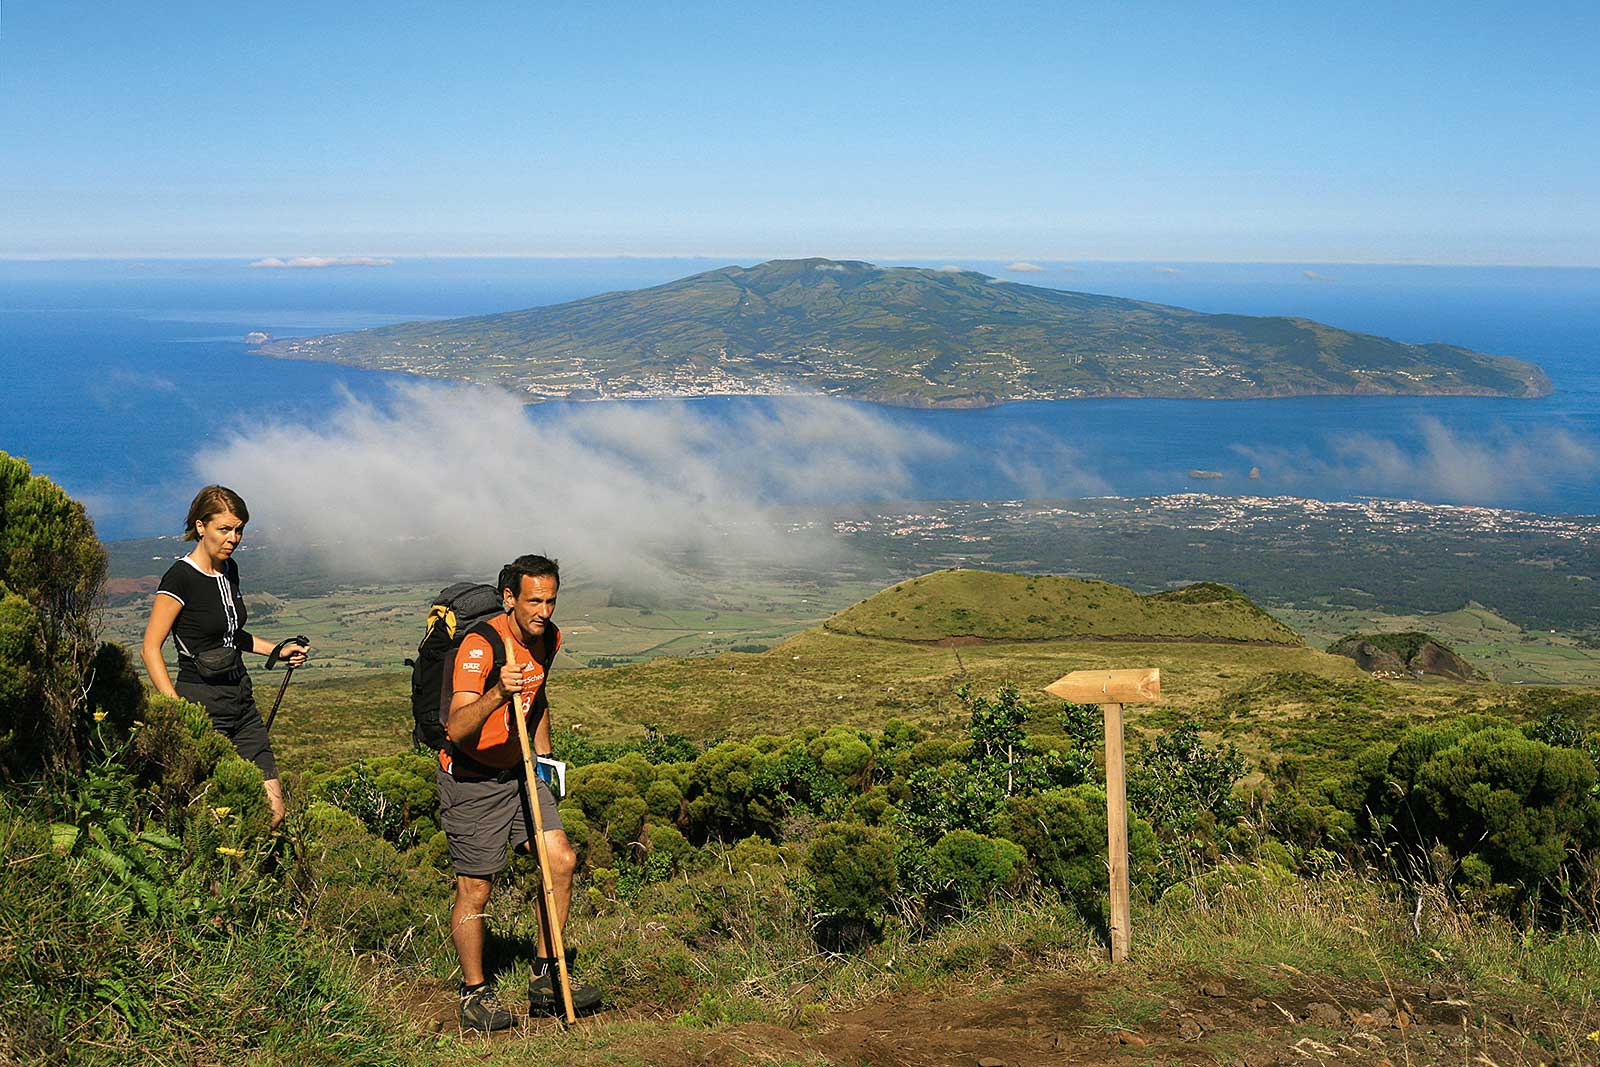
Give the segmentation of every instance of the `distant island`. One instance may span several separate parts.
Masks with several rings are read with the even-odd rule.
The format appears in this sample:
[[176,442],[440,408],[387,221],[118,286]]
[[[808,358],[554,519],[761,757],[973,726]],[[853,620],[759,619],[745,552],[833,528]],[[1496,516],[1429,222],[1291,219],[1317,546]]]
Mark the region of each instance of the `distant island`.
[[1134,300],[1008,283],[971,271],[876,266],[865,262],[803,259],[717,269],[647,289],[609,293],[561,304],[490,315],[262,343],[255,351],[275,357],[315,360],[504,386],[537,399],[603,399],[672,396],[818,394],[913,407],[983,407],[1012,401],[1093,397],[1253,398],[1319,395],[1455,395],[1537,397],[1553,391],[1547,375],[1532,363],[1440,343],[1412,344],[1337,329],[1305,319],[1211,314]]

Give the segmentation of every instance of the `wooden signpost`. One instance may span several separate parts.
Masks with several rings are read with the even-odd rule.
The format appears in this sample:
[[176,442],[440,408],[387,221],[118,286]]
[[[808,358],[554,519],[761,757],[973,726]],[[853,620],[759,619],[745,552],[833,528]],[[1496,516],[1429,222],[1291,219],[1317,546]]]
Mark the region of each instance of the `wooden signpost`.
[[1110,937],[1112,962],[1119,963],[1128,957],[1131,941],[1131,915],[1129,885],[1126,784],[1123,718],[1123,704],[1158,702],[1160,695],[1160,669],[1082,670],[1069,673],[1045,688],[1046,692],[1071,703],[1100,705],[1104,718],[1104,725],[1110,891]]

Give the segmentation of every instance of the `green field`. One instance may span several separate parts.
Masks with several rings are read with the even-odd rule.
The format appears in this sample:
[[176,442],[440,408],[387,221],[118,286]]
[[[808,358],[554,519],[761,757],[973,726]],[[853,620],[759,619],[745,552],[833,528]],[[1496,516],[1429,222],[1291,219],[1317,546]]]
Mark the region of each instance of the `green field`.
[[1459,610],[1434,614],[1391,614],[1367,611],[1279,608],[1274,613],[1320,648],[1351,632],[1391,632],[1422,631],[1435,636],[1483,672],[1505,684],[1600,686],[1600,650],[1573,636],[1553,630],[1524,629],[1479,604],[1473,603]]
[[1235,591],[1212,583],[1200,583],[1143,597],[1124,587],[1105,582],[1051,575],[1027,575],[955,568],[921,576],[897,584],[837,614],[825,624],[831,632],[913,641],[968,637],[992,640],[1040,640],[1080,637],[1120,640],[1157,639],[1299,645],[1299,636]]
[[[562,588],[557,619],[565,635],[559,665],[570,668],[631,662],[663,655],[694,656],[734,650],[763,649],[804,628],[818,624],[836,610],[877,589],[860,583],[709,581],[685,582],[681,591],[644,595],[576,581]],[[313,640],[317,671],[342,674],[399,669],[419,642],[427,609],[443,582],[340,586],[325,595],[286,595],[246,592],[250,629],[273,638],[303,633]],[[137,649],[149,611],[148,596],[132,596],[101,611],[104,636]],[[169,643],[168,662],[175,658]]]
[[[1210,733],[1234,742],[1256,762],[1290,755],[1318,764],[1351,756],[1364,744],[1387,737],[1402,726],[1504,701],[1509,691],[1498,685],[1374,681],[1348,660],[1308,648],[1196,642],[1064,641],[995,642],[949,647],[849,636],[814,628],[797,634],[767,652],[657,658],[625,667],[555,671],[549,688],[556,725],[602,742],[642,738],[650,725],[704,742],[836,724],[875,730],[894,717],[946,734],[965,726],[957,688],[988,692],[1012,682],[1035,709],[1033,729],[1046,735],[1059,732],[1055,717],[1060,704],[1041,690],[1069,670],[1155,666],[1162,670],[1163,702],[1126,709],[1133,741],[1192,718]],[[309,670],[287,698],[274,735],[280,758],[288,768],[320,771],[366,756],[393,753],[410,744],[409,677],[404,671],[319,676]]]

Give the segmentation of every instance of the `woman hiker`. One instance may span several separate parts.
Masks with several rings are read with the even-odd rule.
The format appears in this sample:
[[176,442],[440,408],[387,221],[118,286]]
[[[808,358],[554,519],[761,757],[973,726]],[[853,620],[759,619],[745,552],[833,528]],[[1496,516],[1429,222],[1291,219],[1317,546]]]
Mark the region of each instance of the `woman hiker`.
[[[297,667],[305,662],[310,646],[293,640],[277,646],[244,630],[247,612],[240,590],[238,568],[232,557],[240,543],[250,514],[243,500],[230,489],[214,484],[199,491],[188,511],[183,538],[195,547],[171,566],[159,582],[141,648],[141,656],[153,686],[165,695],[182,698],[205,707],[215,728],[231,740],[241,757],[256,764],[262,773],[274,829],[285,817],[283,791],[267,731],[253,698],[251,681],[240,654],[245,651],[277,658]],[[163,655],[163,645],[170,633],[177,649],[179,669],[176,683],[171,679]]]

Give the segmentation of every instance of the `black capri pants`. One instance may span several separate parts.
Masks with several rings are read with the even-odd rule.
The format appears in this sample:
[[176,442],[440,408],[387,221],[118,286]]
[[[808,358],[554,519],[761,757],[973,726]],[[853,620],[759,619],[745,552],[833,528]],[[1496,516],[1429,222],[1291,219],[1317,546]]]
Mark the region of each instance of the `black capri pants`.
[[180,696],[205,708],[214,727],[232,742],[241,757],[253,763],[261,770],[264,780],[271,781],[279,777],[267,730],[254,700],[251,680],[247,672],[241,672],[240,681],[217,685],[198,681],[178,680],[174,687]]

